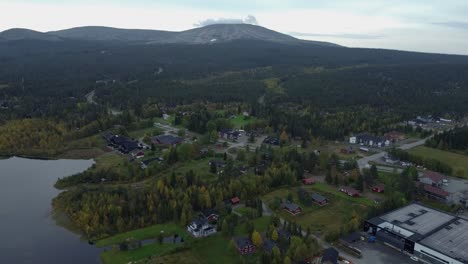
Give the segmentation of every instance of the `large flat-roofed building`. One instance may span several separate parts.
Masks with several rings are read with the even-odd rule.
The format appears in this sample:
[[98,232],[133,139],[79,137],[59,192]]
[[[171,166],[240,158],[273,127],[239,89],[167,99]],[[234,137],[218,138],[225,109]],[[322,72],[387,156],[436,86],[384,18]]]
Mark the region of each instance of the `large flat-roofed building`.
[[413,254],[429,263],[442,264],[468,264],[468,221],[453,215],[415,203],[409,205],[398,209],[381,216],[370,219],[366,221],[364,229],[377,237],[377,239],[399,250]]

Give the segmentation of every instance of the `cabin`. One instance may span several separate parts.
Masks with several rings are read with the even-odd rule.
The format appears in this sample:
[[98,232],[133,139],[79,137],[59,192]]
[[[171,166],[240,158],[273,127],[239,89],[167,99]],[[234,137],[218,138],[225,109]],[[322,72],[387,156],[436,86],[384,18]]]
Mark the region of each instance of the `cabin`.
[[232,198],[231,197],[230,201],[232,205],[239,204],[240,202],[240,198],[238,198],[237,196]]
[[378,193],[383,193],[385,189],[385,185],[383,184],[377,184],[379,185],[374,185],[376,186],[372,187],[372,191]]
[[347,186],[342,186],[344,187],[340,187],[339,191],[340,191],[347,194],[348,196],[355,197],[360,197],[361,195],[361,193],[357,190],[351,187]]
[[239,253],[243,255],[250,254],[254,253],[256,250],[256,248],[252,241],[246,236],[241,236],[243,237],[234,238],[234,241],[237,249]]
[[311,185],[315,183],[315,180],[312,178],[304,178],[303,180],[302,178],[302,183],[305,185]]
[[216,226],[210,224],[208,220],[204,218],[198,218],[196,219],[195,219],[187,226],[187,230],[190,234],[196,238],[206,237],[208,236],[216,233]]
[[117,135],[113,135],[110,133],[105,133],[103,136],[106,140],[108,143],[108,145],[119,151],[124,154],[127,154],[135,150],[139,149],[139,145],[137,141],[131,139],[126,137]]
[[210,208],[208,208],[201,211],[202,216],[210,222],[213,222],[218,220],[219,216],[219,214],[216,209]]
[[312,193],[310,197],[311,197],[312,201],[320,206],[324,206],[324,205],[328,204],[328,199],[325,197],[317,193]]
[[272,137],[268,137],[264,139],[263,144],[275,145],[276,146],[280,145],[280,140],[277,138]]
[[281,208],[282,208],[287,211],[293,215],[296,215],[302,212],[302,208],[298,205],[289,201],[287,201],[282,203]]

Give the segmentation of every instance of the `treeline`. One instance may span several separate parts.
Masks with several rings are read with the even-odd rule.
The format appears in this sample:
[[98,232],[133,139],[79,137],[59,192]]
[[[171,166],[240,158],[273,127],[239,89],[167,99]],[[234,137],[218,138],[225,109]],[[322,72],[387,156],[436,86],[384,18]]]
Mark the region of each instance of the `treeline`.
[[465,126],[460,128],[456,128],[452,130],[445,131],[437,134],[426,142],[426,146],[443,150],[456,151],[461,151],[468,154],[468,127]]
[[422,157],[397,148],[392,148],[388,153],[399,159],[404,161],[408,161],[416,165],[424,166],[426,168],[430,170],[439,172],[444,174],[451,175],[452,175],[453,171],[452,167],[449,165],[436,159],[428,158],[424,158]]

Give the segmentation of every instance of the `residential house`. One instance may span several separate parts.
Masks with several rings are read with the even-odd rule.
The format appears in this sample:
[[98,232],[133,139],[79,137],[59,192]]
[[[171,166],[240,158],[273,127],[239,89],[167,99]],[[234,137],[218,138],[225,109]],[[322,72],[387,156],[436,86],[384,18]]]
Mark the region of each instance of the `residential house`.
[[232,205],[239,204],[240,202],[240,198],[236,196],[236,197],[231,198],[230,201]]
[[139,145],[137,141],[131,139],[123,136],[115,135],[112,134],[108,132],[107,132],[103,134],[103,138],[108,142],[108,145],[118,150],[124,154],[127,154],[134,150],[139,149]]
[[268,137],[264,139],[263,144],[276,145],[277,147],[280,143],[280,140],[277,138],[272,137]]
[[287,211],[293,215],[296,215],[302,212],[302,208],[298,205],[294,203],[289,201],[286,201],[282,203],[281,208],[282,208]]
[[372,186],[372,191],[378,193],[383,193],[385,189],[385,185],[383,184],[379,184],[375,185],[373,188]]
[[426,171],[419,179],[420,182],[426,184],[439,187],[442,186],[445,176],[439,173],[431,171]]
[[423,189],[425,194],[430,198],[438,201],[447,203],[452,201],[452,194],[438,187],[432,185],[421,183],[418,184],[422,184]]
[[222,138],[232,140],[236,140],[240,137],[241,133],[241,132],[237,130],[227,129],[221,129],[219,132],[219,137]]
[[351,136],[349,142],[352,144],[358,144],[373,147],[385,147],[390,145],[390,141],[382,137],[375,136],[367,133],[363,133],[352,137]]
[[172,146],[174,146],[183,142],[184,139],[180,137],[171,135],[159,135],[152,138],[152,143],[156,145],[167,147]]
[[384,138],[388,140],[393,143],[400,141],[405,139],[405,134],[397,131],[391,131],[384,134]]
[[208,208],[201,211],[202,216],[210,222],[213,222],[218,220],[219,216],[219,214],[216,209],[212,208]]
[[234,241],[237,249],[240,254],[244,255],[254,253],[256,250],[256,248],[251,239],[246,236],[241,236],[243,237],[234,238]]
[[343,186],[338,189],[342,192],[347,194],[348,195],[352,197],[360,197],[361,195],[361,193],[357,190],[351,187],[347,186]]
[[133,150],[131,153],[132,157],[139,159],[144,157],[145,155],[146,154],[142,151],[137,149],[138,150]]
[[335,248],[331,247],[324,250],[321,258],[321,262],[319,263],[328,264],[337,264],[338,262],[339,257],[339,253]]
[[323,206],[327,204],[328,204],[328,199],[325,197],[317,193],[313,193],[309,196],[311,196],[312,201],[321,206]]
[[204,237],[211,235],[216,233],[216,226],[210,224],[208,220],[204,218],[197,218],[192,221],[187,227],[187,231],[195,237],[197,238]]
[[302,179],[302,183],[305,185],[311,185],[315,183],[315,180],[314,179],[310,177],[311,178],[306,178]]
[[268,238],[264,235],[262,237],[263,242],[262,247],[264,251],[271,254],[273,249],[276,245],[277,247],[276,242]]

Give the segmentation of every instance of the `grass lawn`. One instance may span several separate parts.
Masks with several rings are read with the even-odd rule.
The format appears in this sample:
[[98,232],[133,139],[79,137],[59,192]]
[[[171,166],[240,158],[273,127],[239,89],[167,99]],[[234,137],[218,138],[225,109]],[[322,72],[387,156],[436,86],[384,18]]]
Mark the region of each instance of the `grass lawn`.
[[[454,175],[456,175],[458,170],[463,170],[463,178],[468,178],[468,156],[455,153],[427,147],[423,146],[419,146],[410,150],[409,153],[417,155],[426,158],[432,158],[438,160],[452,166]],[[456,176],[461,176],[460,174]]]
[[91,168],[91,170],[112,170],[120,174],[124,174],[128,173],[128,169],[126,165],[124,164],[128,162],[125,156],[114,153],[108,153],[110,154],[103,155],[97,158],[96,157],[96,162],[95,167]]
[[96,242],[96,246],[100,247],[119,244],[124,241],[128,238],[134,238],[138,240],[142,240],[146,239],[155,238],[159,235],[162,230],[164,233],[170,235],[176,233],[180,235],[184,236],[184,238],[190,239],[183,228],[173,223],[168,224],[155,225],[148,227],[134,230],[119,234],[100,240]]
[[239,254],[229,246],[230,240],[226,239],[219,233],[202,239],[197,239],[193,244],[191,251],[194,256],[202,263],[207,264],[217,264],[221,263],[225,264],[236,263],[241,263],[241,258]]
[[245,117],[242,115],[237,115],[235,118],[231,119],[230,120],[234,126],[236,128],[240,128],[252,122],[254,122],[256,121],[256,117],[250,117],[252,116],[246,117]]
[[173,244],[165,244],[153,243],[134,250],[126,251],[119,251],[115,249],[101,253],[101,259],[104,264],[126,264],[130,262],[146,259],[152,256],[159,256],[163,255],[168,254],[174,250],[178,247],[181,247],[181,245]]
[[323,184],[318,183],[310,186],[302,186],[307,190],[316,191],[329,199],[329,204],[321,207],[317,205],[307,206],[299,202],[297,194],[297,187],[292,188],[289,190],[288,188],[283,188],[263,196],[263,201],[269,204],[277,197],[282,198],[287,198],[289,191],[291,191],[294,201],[302,207],[303,211],[301,214],[294,216],[282,209],[275,210],[280,217],[293,222],[293,221],[302,226],[304,231],[308,226],[315,234],[324,234],[330,231],[338,231],[342,225],[349,221],[354,210],[359,215],[363,215],[367,210],[368,207],[374,205],[370,199],[362,197],[360,198],[352,198],[338,191],[333,187]]
[[204,263],[196,258],[196,257],[191,250],[187,250],[180,252],[163,256],[152,257],[150,261],[147,262],[147,264],[162,264],[160,263],[169,264],[178,264],[182,263],[187,264],[200,264]]
[[[180,176],[191,170],[193,170],[196,175],[200,175],[201,179],[205,181],[212,181],[217,179],[217,175],[210,172],[209,160],[214,158],[203,158],[205,159],[196,160],[192,160],[184,162],[177,166],[175,166],[174,170],[175,174]],[[169,173],[172,173],[172,170],[169,170]]]
[[[263,232],[267,230],[270,224],[271,218],[270,216],[264,216],[252,220],[253,223],[256,231],[261,232]],[[234,236],[237,236],[246,235],[246,224],[244,223],[237,225],[234,231]]]

